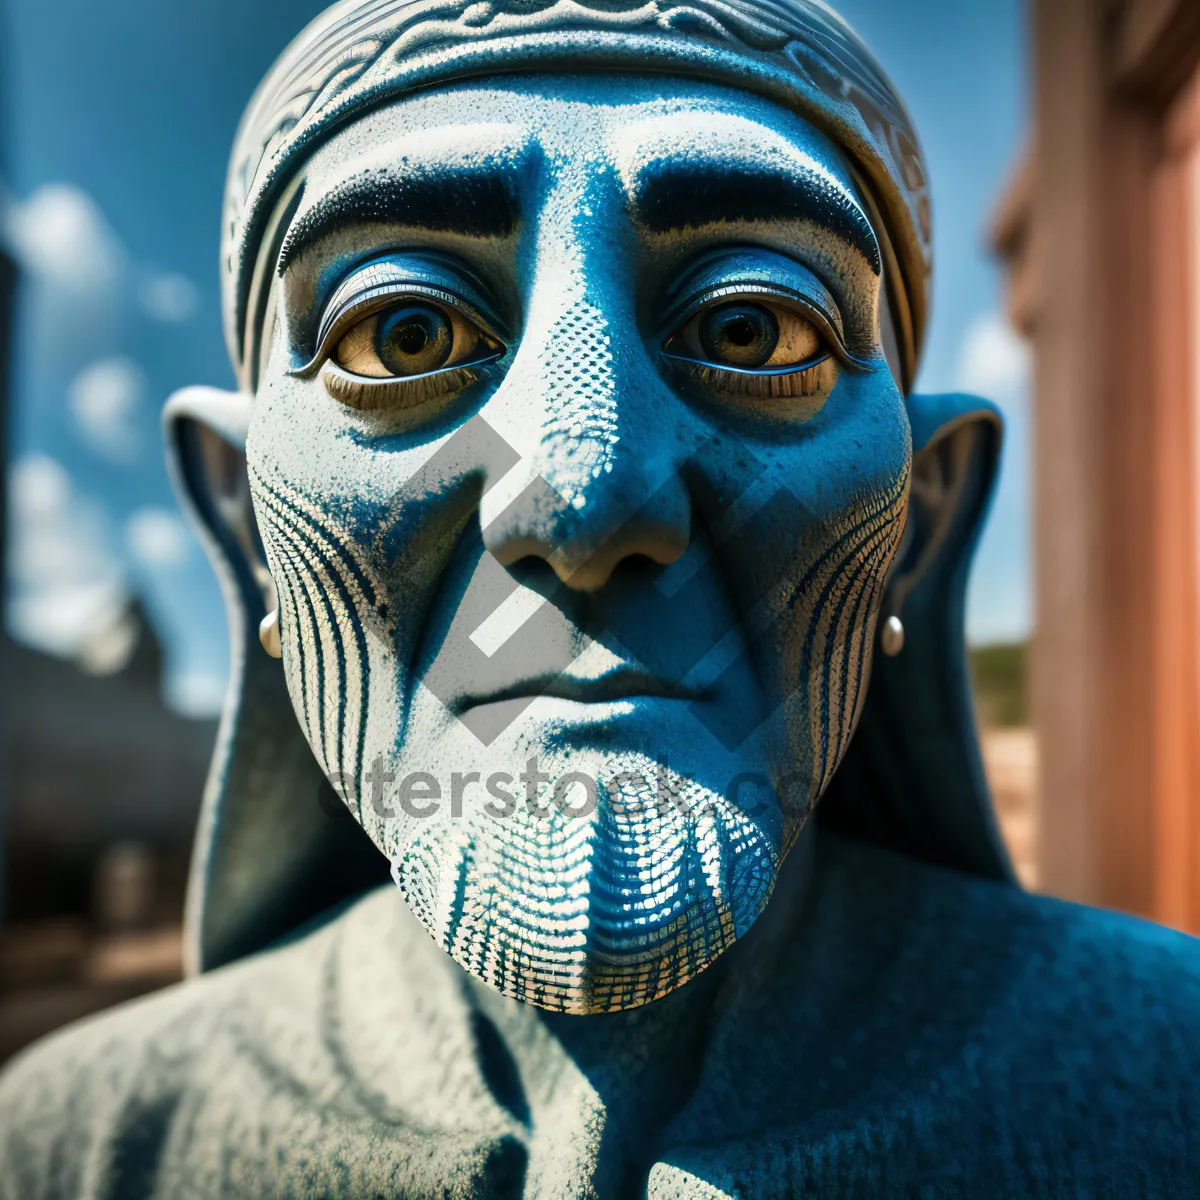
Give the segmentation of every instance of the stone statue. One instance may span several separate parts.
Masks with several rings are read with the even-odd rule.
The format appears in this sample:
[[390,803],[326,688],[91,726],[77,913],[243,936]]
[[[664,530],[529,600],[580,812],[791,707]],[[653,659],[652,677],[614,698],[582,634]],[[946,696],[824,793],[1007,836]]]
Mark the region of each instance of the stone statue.
[[188,923],[190,981],[57,1034],[13,1063],[0,1081],[0,1196],[85,1197],[1164,1195],[1195,1191],[1200,958],[1193,940],[1137,921],[1025,894],[1012,880],[982,776],[963,653],[963,589],[1000,449],[999,417],[983,401],[912,394],[930,287],[930,215],[922,156],[902,103],[856,36],[819,0],[345,0],[302,33],[255,94],[235,140],[223,229],[224,308],[239,392],[187,389],[167,405],[166,431],[179,487],[204,536],[228,598],[235,670],[199,832]]

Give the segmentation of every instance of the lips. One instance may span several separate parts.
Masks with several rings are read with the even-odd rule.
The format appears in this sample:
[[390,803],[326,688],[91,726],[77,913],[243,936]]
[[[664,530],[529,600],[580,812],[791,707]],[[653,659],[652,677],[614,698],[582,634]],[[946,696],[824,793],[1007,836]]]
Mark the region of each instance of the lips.
[[547,674],[532,676],[486,692],[465,694],[454,706],[457,712],[462,713],[476,707],[522,699],[553,698],[584,704],[603,704],[646,697],[685,701],[704,700],[704,693],[672,683],[632,665],[626,665],[607,670],[596,676],[580,676],[567,671],[555,675]]

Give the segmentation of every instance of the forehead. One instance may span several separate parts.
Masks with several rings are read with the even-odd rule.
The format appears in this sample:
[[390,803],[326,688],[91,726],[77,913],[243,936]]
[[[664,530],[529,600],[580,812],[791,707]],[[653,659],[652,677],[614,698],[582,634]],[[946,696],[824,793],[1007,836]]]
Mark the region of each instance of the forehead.
[[310,159],[298,218],[351,181],[405,174],[450,180],[457,176],[510,176],[514,186],[529,194],[543,178],[615,174],[630,194],[662,168],[670,171],[677,184],[687,185],[688,171],[709,181],[731,171],[796,179],[828,197],[830,209],[865,225],[855,183],[843,155],[829,138],[804,118],[763,97],[736,89],[661,76],[587,76],[524,76],[463,84],[417,94],[368,113],[333,137]]

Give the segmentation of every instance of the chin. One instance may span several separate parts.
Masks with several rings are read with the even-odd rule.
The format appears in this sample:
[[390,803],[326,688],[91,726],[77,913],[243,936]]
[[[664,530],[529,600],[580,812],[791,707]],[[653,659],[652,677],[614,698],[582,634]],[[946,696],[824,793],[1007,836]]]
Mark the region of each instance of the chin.
[[552,780],[590,771],[601,782],[590,796],[580,784],[556,799],[552,781],[531,806],[516,787],[517,801],[503,817],[472,804],[394,828],[388,850],[394,878],[409,907],[431,935],[465,970],[509,997],[548,1010],[584,1015],[633,1009],[667,995],[702,972],[752,926],[771,896],[779,860],[779,812],[750,816],[731,805],[723,795],[676,773],[655,777],[658,764],[637,753],[620,756],[575,755],[543,767]]

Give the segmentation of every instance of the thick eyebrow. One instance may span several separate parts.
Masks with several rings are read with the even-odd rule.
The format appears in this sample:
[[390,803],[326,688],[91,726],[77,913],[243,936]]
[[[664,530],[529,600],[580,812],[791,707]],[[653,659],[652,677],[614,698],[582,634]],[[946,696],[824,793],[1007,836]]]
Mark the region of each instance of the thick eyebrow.
[[282,276],[293,262],[332,231],[347,225],[383,222],[414,228],[479,237],[507,238],[516,230],[519,220],[518,199],[511,166],[506,167],[493,158],[481,161],[414,170],[387,166],[360,171],[319,197],[295,219],[280,250],[278,272]]
[[665,233],[723,222],[779,221],[809,219],[825,227],[860,252],[877,275],[882,271],[879,247],[869,222],[855,198],[831,174],[796,163],[745,163],[732,158],[713,159],[673,157],[653,159],[640,165],[628,188],[630,205],[636,220],[653,233]]

